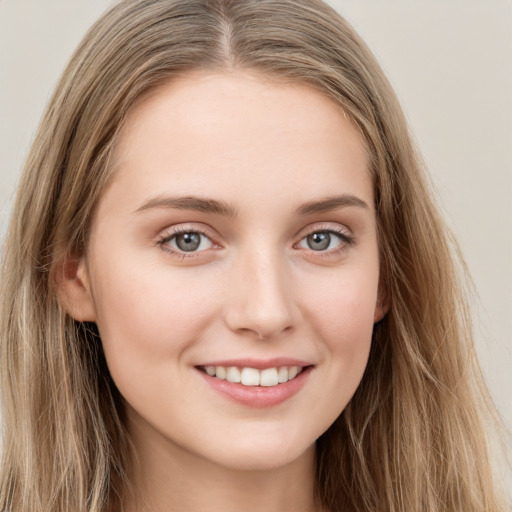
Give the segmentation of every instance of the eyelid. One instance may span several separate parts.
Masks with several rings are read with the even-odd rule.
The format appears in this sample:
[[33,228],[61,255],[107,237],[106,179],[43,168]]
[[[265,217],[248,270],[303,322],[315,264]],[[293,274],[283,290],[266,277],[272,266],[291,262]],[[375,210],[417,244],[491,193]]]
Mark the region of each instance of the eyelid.
[[340,235],[342,238],[353,239],[354,235],[352,231],[347,227],[338,223],[324,222],[320,222],[309,225],[298,232],[297,237],[301,240],[305,237],[311,234],[318,232],[331,232]]
[[[326,257],[337,253],[347,249],[347,248],[355,243],[355,239],[354,235],[350,229],[337,223],[322,223],[311,225],[300,231],[298,235],[299,240],[294,244],[294,248],[298,248],[313,253],[318,257]],[[310,235],[316,233],[323,233],[332,233],[341,239],[339,246],[333,249],[322,251],[315,251],[312,249],[298,247],[301,242]]]
[[[216,240],[217,237],[208,229],[204,227],[188,223],[168,227],[159,234],[156,244],[163,250],[182,259],[186,259],[197,257],[213,248],[220,248],[220,244]],[[168,242],[177,236],[186,233],[196,233],[205,237],[211,242],[212,247],[198,251],[182,251],[178,248],[171,247]]]
[[[213,249],[218,249],[223,247],[217,241],[217,236],[207,226],[190,223],[184,223],[168,227],[161,232],[156,243],[163,250],[173,255],[182,259],[189,259],[203,255]],[[324,223],[312,224],[301,230],[297,235],[298,241],[294,243],[293,248],[304,250],[315,255],[317,257],[329,257],[345,250],[355,243],[355,237],[350,229],[337,223],[322,222]],[[184,233],[196,233],[206,237],[211,242],[212,247],[198,251],[182,251],[178,248],[174,248],[168,245],[167,242],[178,235]],[[332,233],[341,239],[338,247],[322,251],[316,251],[312,249],[298,247],[301,242],[309,235],[320,232]]]

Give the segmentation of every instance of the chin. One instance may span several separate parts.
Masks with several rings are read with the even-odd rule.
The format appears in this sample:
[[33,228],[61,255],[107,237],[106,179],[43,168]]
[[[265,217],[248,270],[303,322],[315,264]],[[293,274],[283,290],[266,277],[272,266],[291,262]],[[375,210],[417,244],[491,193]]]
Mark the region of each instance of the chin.
[[239,440],[227,440],[228,447],[221,447],[217,444],[217,450],[206,457],[224,468],[239,471],[268,471],[287,466],[305,457],[314,457],[315,451],[315,441],[309,443],[303,440],[293,440],[286,436],[273,438],[248,435]]

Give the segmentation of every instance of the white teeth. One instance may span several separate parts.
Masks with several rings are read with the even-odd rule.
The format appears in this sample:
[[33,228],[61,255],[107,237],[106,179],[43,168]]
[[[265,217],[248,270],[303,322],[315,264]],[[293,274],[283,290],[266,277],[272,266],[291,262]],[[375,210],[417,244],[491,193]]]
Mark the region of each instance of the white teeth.
[[268,369],[262,370],[260,376],[260,385],[263,386],[269,387],[270,386],[274,386],[278,384],[278,372],[276,368],[270,368]]
[[287,367],[286,366],[280,367],[268,368],[261,371],[257,369],[249,367],[240,368],[236,367],[205,366],[204,369],[207,374],[222,380],[226,380],[233,383],[240,383],[246,386],[258,386],[269,387],[288,382],[302,372],[303,368],[295,366]]
[[289,379],[289,372],[287,367],[280,367],[278,371],[278,382],[280,383],[284,383],[288,381]]
[[248,386],[260,386],[260,373],[257,369],[251,368],[243,368],[241,374],[241,384]]
[[236,367],[230,367],[227,369],[226,376],[226,380],[230,382],[236,383],[240,383],[240,370]]
[[216,368],[216,374],[215,372],[216,377],[222,380],[226,379],[226,370],[224,367],[218,366]]
[[295,366],[293,366],[289,368],[288,379],[290,380],[294,378],[299,372],[299,368]]

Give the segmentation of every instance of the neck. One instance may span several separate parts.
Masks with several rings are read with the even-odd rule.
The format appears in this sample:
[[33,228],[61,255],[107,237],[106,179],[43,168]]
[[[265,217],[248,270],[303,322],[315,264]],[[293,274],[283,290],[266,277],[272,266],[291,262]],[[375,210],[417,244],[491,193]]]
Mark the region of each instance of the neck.
[[132,429],[132,438],[135,451],[132,477],[133,493],[125,499],[124,512],[202,512],[206,510],[221,510],[225,512],[253,512],[264,510],[268,512],[314,512],[320,510],[320,506],[316,503],[314,491],[315,469],[315,447],[311,446],[301,457],[284,466],[254,470],[239,470],[222,466],[193,454],[165,439],[156,440],[138,439],[136,429]]

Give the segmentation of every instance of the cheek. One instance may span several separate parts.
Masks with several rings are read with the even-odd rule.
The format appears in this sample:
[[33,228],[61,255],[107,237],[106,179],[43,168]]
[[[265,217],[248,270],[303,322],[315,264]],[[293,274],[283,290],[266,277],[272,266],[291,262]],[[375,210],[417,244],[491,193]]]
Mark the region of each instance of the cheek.
[[108,364],[113,375],[127,372],[127,368],[136,373],[144,374],[151,365],[164,365],[177,360],[215,315],[215,297],[204,292],[209,288],[196,286],[187,277],[161,268],[146,266],[142,272],[123,272],[122,263],[98,275],[97,282],[102,284],[95,291],[95,300],[98,316],[98,326]]
[[[359,269],[354,267],[342,270],[338,269],[324,279],[308,280],[309,286],[303,281],[304,287],[299,291],[303,299],[303,311],[307,312],[307,322],[312,330],[311,334],[316,343],[317,352],[320,356],[317,376],[320,384],[309,398],[308,420],[312,432],[317,437],[327,430],[346,407],[361,382],[367,363],[372,340],[373,322],[377,292],[378,272],[374,265]],[[311,287],[312,280],[316,283],[315,288]]]
[[342,275],[332,277],[308,295],[308,308],[320,335],[331,351],[356,349],[365,341],[371,340],[373,328],[378,285],[378,272],[368,268],[367,272],[347,269]]
[[372,340],[375,306],[377,298],[378,278],[378,271],[374,271],[372,267],[368,267],[365,271],[351,270],[333,277],[308,296],[310,322],[315,330],[315,337],[318,341],[319,349],[330,363],[329,368],[329,381],[333,395],[337,397],[338,414],[344,408],[357,388],[365,370]]

